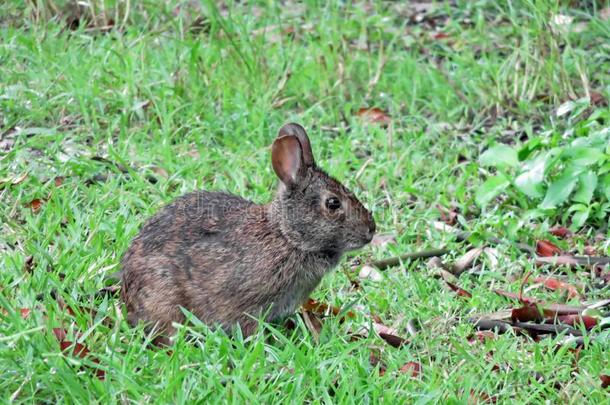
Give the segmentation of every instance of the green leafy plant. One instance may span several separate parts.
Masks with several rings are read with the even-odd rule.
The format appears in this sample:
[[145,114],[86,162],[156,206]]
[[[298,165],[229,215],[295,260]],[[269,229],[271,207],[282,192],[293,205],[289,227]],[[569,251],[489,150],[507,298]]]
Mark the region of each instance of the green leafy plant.
[[[588,221],[599,222],[606,220],[610,209],[610,110],[598,110],[587,119],[578,123],[563,134],[551,133],[544,134],[528,141],[519,147],[497,144],[480,155],[479,162],[483,166],[496,168],[496,173],[488,178],[477,190],[475,200],[481,206],[486,206],[498,195],[505,193],[519,203],[539,214],[562,215],[563,220],[571,219],[572,227],[579,228]],[[579,114],[583,111],[578,109],[574,114]]]

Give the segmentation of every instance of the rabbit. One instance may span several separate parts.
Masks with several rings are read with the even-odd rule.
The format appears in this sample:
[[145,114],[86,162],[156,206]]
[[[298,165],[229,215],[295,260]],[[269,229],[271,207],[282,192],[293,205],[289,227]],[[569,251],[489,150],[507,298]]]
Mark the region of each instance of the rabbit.
[[372,215],[350,191],[316,165],[308,136],[301,125],[290,123],[282,127],[272,145],[272,167],[280,182],[275,198],[267,205],[259,205],[239,197],[222,192],[196,191],[178,198],[145,223],[121,260],[121,297],[126,305],[128,322],[133,325],[143,320],[148,329],[158,331],[161,343],[168,344],[175,331],[173,324],[185,321],[181,306],[210,326],[220,327],[229,332],[238,326],[245,337],[255,332],[260,317],[267,321],[277,321],[293,313],[309,296],[324,276],[336,266],[344,252],[359,249],[371,241],[377,227]]

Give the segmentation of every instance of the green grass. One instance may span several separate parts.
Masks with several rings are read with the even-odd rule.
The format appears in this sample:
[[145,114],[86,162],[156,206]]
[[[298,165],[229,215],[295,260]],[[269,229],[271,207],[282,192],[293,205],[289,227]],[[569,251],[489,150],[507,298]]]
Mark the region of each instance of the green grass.
[[[524,272],[544,273],[529,258],[508,245],[498,247],[502,257],[496,267],[483,257],[478,273],[465,273],[458,282],[474,296],[464,301],[433,278],[422,260],[387,270],[381,283],[361,279],[362,289],[353,290],[346,275],[353,259],[382,258],[447,244],[453,251],[447,262],[462,255],[468,248],[431,228],[440,215],[435,205],[457,208],[460,228],[526,243],[549,238],[548,231],[562,216],[530,219],[523,208],[504,200],[482,210],[474,204],[474,192],[487,176],[477,162],[480,152],[497,140],[519,144],[523,138],[569,129],[574,123],[554,115],[557,106],[571,97],[585,97],[588,88],[610,98],[610,25],[597,17],[603,2],[571,9],[549,2],[461,2],[440,5],[421,23],[409,22],[408,7],[383,3],[307,2],[306,7],[268,2],[212,8],[204,1],[205,24],[201,33],[189,30],[199,5],[188,1],[142,2],[126,10],[120,1],[120,28],[103,33],[83,27],[70,32],[50,1],[23,3],[11,0],[0,5],[0,275],[0,397],[2,402],[152,402],[159,403],[210,402],[467,403],[470,397],[496,396],[500,403],[608,402],[608,392],[601,389],[599,374],[610,374],[609,340],[599,339],[580,353],[574,373],[575,354],[549,339],[538,342],[506,334],[483,344],[470,345],[468,315],[507,308],[512,304],[490,292],[495,287],[517,292]],[[367,247],[343,261],[313,294],[315,299],[341,307],[354,306],[357,317],[344,322],[327,318],[317,343],[299,317],[295,331],[269,325],[250,338],[230,337],[197,324],[188,329],[199,338],[194,344],[185,341],[183,329],[172,350],[151,348],[142,329],[127,326],[118,298],[97,296],[144,220],[180,194],[197,189],[225,190],[261,203],[271,199],[276,181],[271,168],[269,147],[281,124],[295,120],[308,129],[319,164],[350,187],[374,213],[380,231],[395,233],[398,244],[382,248]],[[407,321],[415,318],[423,328],[410,343],[396,350],[375,336],[351,342],[349,334],[369,322],[368,313],[377,314],[404,334]],[[51,329],[66,328],[69,340],[84,343],[92,353],[85,361],[61,351]],[[363,123],[355,114],[360,107],[380,107],[393,118],[388,128]],[[587,24],[582,32],[558,32],[550,27],[551,17],[561,12]],[[577,249],[599,232],[604,236],[595,246],[600,254],[610,254],[608,228],[584,228],[577,236]],[[382,377],[370,362],[371,348],[380,348],[387,371]],[[424,366],[418,379],[397,371],[408,360]],[[531,294],[552,301],[562,300],[561,294],[537,290]],[[586,291],[590,300],[610,295],[607,287]],[[569,273],[569,281],[590,283],[588,272]],[[105,380],[96,379],[93,366],[105,370]],[[272,25],[266,36],[250,32]],[[29,205],[36,198],[43,202],[36,212]],[[19,315],[22,307],[32,311],[25,320]],[[433,38],[440,31],[448,38]]]

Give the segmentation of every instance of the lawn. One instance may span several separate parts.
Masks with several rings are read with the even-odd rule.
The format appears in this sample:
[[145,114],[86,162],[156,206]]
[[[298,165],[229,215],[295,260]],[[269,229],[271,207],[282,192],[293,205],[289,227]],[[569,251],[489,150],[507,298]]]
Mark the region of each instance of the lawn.
[[[585,338],[570,344],[566,332],[548,334],[477,331],[471,318],[527,304],[496,294],[494,288],[555,304],[585,305],[610,297],[609,267],[540,265],[523,243],[543,254],[610,256],[610,151],[604,143],[610,128],[610,13],[607,2],[458,1],[445,3],[353,2],[233,2],[88,0],[79,8],[61,0],[7,1],[0,3],[0,399],[1,403],[189,403],[193,402],[262,403],[542,403],[610,403],[602,378],[610,374],[608,306],[588,311],[596,326],[573,325]],[[196,322],[181,328],[172,348],[155,348],[141,327],[129,327],[111,275],[118,271],[121,256],[144,221],[176,196],[198,189],[224,190],[263,204],[272,198],[277,181],[271,166],[270,146],[284,122],[299,122],[308,130],[318,164],[351,189],[374,214],[379,234],[388,236],[347,256],[313,293],[313,300],[341,309],[337,317],[312,308],[292,318],[292,325],[265,325],[252,337],[230,336]],[[364,264],[441,247],[448,252],[438,259],[405,259],[383,270],[361,271]],[[528,158],[554,150],[544,175],[528,168]],[[463,272],[453,279],[454,264],[466,261]],[[552,277],[556,285],[542,285],[541,277]]]

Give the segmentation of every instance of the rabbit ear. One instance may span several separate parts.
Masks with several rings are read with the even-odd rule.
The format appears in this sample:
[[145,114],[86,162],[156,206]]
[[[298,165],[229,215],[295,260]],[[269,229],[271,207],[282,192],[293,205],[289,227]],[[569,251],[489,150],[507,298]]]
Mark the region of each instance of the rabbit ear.
[[302,153],[303,157],[303,163],[307,166],[314,166],[315,163],[311,146],[308,136],[305,130],[301,125],[294,123],[290,123],[285,125],[279,130],[278,137],[279,138],[286,136],[292,136],[297,138],[301,146]]
[[300,169],[303,167],[303,160],[301,144],[300,143],[296,136],[284,136],[276,138],[272,146],[272,163],[274,171],[280,180],[286,185],[295,184],[297,181]]

